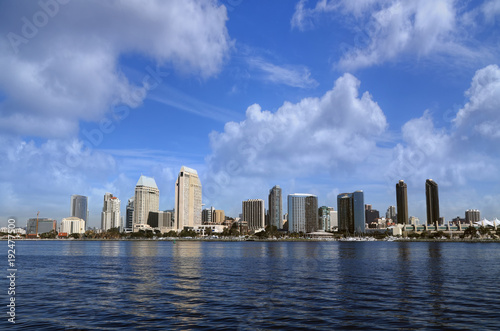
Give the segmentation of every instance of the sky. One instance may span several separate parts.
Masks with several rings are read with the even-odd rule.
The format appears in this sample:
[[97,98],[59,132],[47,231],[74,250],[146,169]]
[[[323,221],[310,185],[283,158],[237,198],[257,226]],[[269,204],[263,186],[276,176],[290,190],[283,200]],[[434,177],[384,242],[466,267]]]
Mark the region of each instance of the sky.
[[336,208],[336,195],[363,189],[365,201],[384,215],[389,205],[395,205],[395,184],[402,178],[408,185],[409,214],[425,222],[425,179],[432,178],[438,183],[441,215],[447,220],[464,215],[466,209],[479,209],[488,220],[500,216],[500,1],[403,0],[274,0],[229,0],[113,1],[43,0],[39,1],[0,1],[0,225],[6,226],[8,217],[15,216],[21,226],[39,211],[41,216],[59,220],[70,215],[70,196],[76,194],[89,196],[90,226],[99,228],[104,194],[109,191],[120,199],[122,214],[141,174],[154,177],[160,191],[160,210],[173,209],[175,178],[183,165],[197,169],[203,188],[203,203],[237,217],[244,199],[265,199],[273,185],[282,186],[284,213],[288,193],[318,194],[319,204]]

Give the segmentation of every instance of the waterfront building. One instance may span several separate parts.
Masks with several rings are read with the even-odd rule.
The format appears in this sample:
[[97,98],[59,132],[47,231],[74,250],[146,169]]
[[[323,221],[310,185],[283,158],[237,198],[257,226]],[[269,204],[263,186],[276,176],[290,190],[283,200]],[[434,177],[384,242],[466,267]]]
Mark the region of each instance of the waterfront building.
[[211,208],[207,208],[202,210],[202,224],[210,224],[215,221],[213,221],[214,216],[214,212],[215,210],[213,206]]
[[76,217],[70,217],[62,219],[60,227],[60,233],[65,233],[68,235],[70,235],[74,233],[80,234],[84,234],[85,232],[86,227],[86,223],[83,219]]
[[394,206],[389,206],[386,212],[386,219],[390,219],[395,222],[397,220],[396,207]]
[[214,223],[221,224],[225,221],[225,214],[224,210],[214,210],[213,216],[212,218]]
[[87,222],[89,213],[88,206],[88,198],[87,196],[77,195],[72,195],[71,198],[71,208],[70,213],[71,217],[77,217],[82,219]]
[[114,228],[121,228],[120,215],[120,200],[116,197],[115,197],[110,193],[105,193],[104,197],[103,208],[101,215],[101,229],[104,231]]
[[128,199],[128,203],[126,207],[126,215],[125,228],[129,229],[129,230],[133,228],[133,221],[134,203],[134,197]]
[[396,185],[396,190],[397,212],[397,223],[400,224],[407,224],[408,220],[408,213],[407,190],[407,184],[402,180],[400,180]]
[[430,225],[439,224],[440,217],[439,214],[439,207],[438,184],[431,179],[427,179],[425,189],[426,187],[426,202],[427,220],[427,224]]
[[57,225],[57,221],[49,218],[39,218],[38,221],[38,233],[37,230],[37,218],[31,218],[27,220],[27,224],[26,233],[29,234],[38,234],[47,233],[51,231],[56,231]]
[[319,225],[318,229],[321,230],[327,231],[331,231],[332,227],[331,222],[331,214],[333,210],[334,212],[334,208],[325,206],[323,206],[319,208],[318,213],[319,220]]
[[174,228],[172,220],[172,212],[170,211],[157,211],[155,212],[151,211],[150,213],[149,211],[148,219],[147,223],[151,228],[160,230],[162,232],[170,231]]
[[181,231],[185,227],[189,227],[191,228],[202,224],[202,187],[196,170],[183,166],[182,166],[178,175],[175,186],[175,224],[177,229]]
[[481,220],[480,217],[480,211],[476,209],[472,210],[468,209],[470,210],[466,210],[465,215],[465,222],[467,223],[474,222],[472,223],[478,222]]
[[410,216],[409,219],[409,224],[412,225],[419,225],[420,221],[418,218],[414,216]]
[[365,232],[365,218],[364,195],[363,191],[357,191],[352,193],[342,193],[337,196],[338,211],[339,231],[343,231],[349,233],[347,234],[361,233]]
[[318,214],[318,200],[317,196],[309,194],[303,194],[297,193],[288,195],[288,232],[297,233],[301,232],[305,233],[317,231],[319,227]]
[[331,208],[330,213],[330,226],[332,231],[337,231],[338,229],[338,212]]
[[380,218],[380,215],[378,210],[372,208],[372,205],[368,204],[366,205],[365,206],[365,223],[369,224],[373,222],[377,222],[375,221]]
[[268,198],[269,202],[268,209],[269,207],[268,215],[269,221],[269,225],[275,226],[279,229],[282,229],[282,216],[283,212],[282,207],[282,190],[279,185],[275,185],[269,192],[269,196]]
[[262,229],[265,227],[265,215],[264,200],[260,199],[251,199],[242,202],[242,217],[243,221],[247,222],[249,231],[254,231]]
[[147,224],[148,216],[150,211],[157,212],[159,209],[159,197],[160,193],[155,181],[154,178],[141,175],[136,185],[135,190],[134,202],[133,221],[133,227],[134,231],[138,231],[139,227],[135,225],[142,224]]

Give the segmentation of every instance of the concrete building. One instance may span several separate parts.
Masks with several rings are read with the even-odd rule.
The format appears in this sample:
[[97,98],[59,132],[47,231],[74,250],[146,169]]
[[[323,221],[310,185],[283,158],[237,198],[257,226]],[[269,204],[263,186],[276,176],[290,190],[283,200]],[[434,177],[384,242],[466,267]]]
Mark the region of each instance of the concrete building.
[[288,195],[288,232],[297,233],[301,232],[306,233],[317,231],[319,227],[318,214],[318,201],[317,196],[309,194],[303,194],[297,193]]
[[318,218],[319,224],[318,229],[321,230],[327,231],[331,231],[332,227],[331,223],[331,219],[332,211],[334,211],[334,207],[332,207],[323,206],[318,209]]
[[334,210],[333,211],[333,207],[331,211],[330,209],[330,222],[331,230],[334,231],[334,230],[337,231],[338,229],[338,212]]
[[47,233],[53,230],[56,231],[57,227],[57,221],[49,218],[39,218],[38,221],[38,233],[37,230],[37,218],[31,218],[27,220],[27,224],[26,233],[29,234],[38,234]]
[[283,228],[282,227],[282,217],[283,213],[282,206],[282,190],[279,185],[276,185],[270,190],[268,199],[269,203],[268,207],[269,209],[268,213],[269,225],[275,226],[279,229]]
[[390,219],[394,222],[398,221],[397,220],[396,207],[394,206],[389,206],[386,212],[386,218],[387,220]]
[[378,210],[372,208],[372,205],[368,204],[366,204],[365,207],[365,223],[369,224],[373,222],[377,222],[375,221],[380,218],[380,214]]
[[189,227],[191,228],[202,224],[202,187],[196,170],[183,166],[182,166],[178,175],[175,188],[175,222],[177,230],[181,230],[185,227]]
[[88,198],[87,196],[77,195],[72,195],[71,198],[71,204],[70,213],[71,217],[77,217],[82,219],[87,222],[89,213],[88,206]]
[[407,184],[402,180],[400,180],[396,185],[396,189],[397,211],[397,223],[400,224],[407,224],[409,219],[408,211],[407,190]]
[[206,208],[202,210],[202,224],[210,224],[214,222],[213,220],[214,216],[215,209],[213,206],[210,208]]
[[86,229],[86,223],[83,219],[76,217],[67,217],[69,218],[64,218],[61,222],[60,229],[59,233],[66,233],[69,235],[74,234],[72,233],[84,234]]
[[105,193],[104,197],[103,208],[101,215],[101,229],[104,231],[114,228],[121,228],[120,209],[120,200],[116,197],[115,197],[110,193]]
[[130,230],[133,228],[133,224],[134,204],[134,197],[133,197],[129,199],[128,198],[128,203],[126,207],[126,213],[125,228]]
[[432,225],[439,224],[440,219],[439,212],[439,203],[438,188],[438,184],[431,179],[427,179],[425,187],[426,191],[426,200],[427,222],[428,225]]
[[214,210],[213,218],[213,222],[218,224],[222,224],[225,220],[225,214],[224,210]]
[[474,210],[470,210],[470,209],[465,211],[465,222],[467,223],[474,222],[472,223],[478,222],[481,220],[480,217],[480,211],[476,209]]
[[254,231],[266,228],[265,227],[265,215],[264,200],[260,199],[251,199],[242,202],[242,220],[248,223],[248,231]]
[[147,224],[148,216],[151,211],[155,212],[159,211],[159,195],[160,193],[155,181],[154,178],[141,175],[136,185],[135,190],[134,202],[133,221],[133,225],[134,231],[140,228],[135,226],[138,224]]
[[151,228],[161,230],[159,231],[164,232],[169,231],[174,229],[174,223],[172,219],[173,213],[172,215],[172,211],[162,211],[150,212],[149,214],[147,223]]
[[365,232],[365,216],[364,195],[363,191],[357,191],[352,193],[342,193],[337,196],[338,211],[339,231],[343,231],[351,235],[357,233],[361,233]]

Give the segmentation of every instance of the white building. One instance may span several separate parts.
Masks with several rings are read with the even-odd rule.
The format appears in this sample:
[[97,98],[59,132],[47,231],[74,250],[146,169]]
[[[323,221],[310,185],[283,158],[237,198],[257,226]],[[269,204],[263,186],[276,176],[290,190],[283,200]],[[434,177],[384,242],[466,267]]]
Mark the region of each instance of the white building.
[[183,166],[182,166],[178,175],[175,188],[175,224],[178,230],[181,230],[185,227],[194,227],[202,224],[202,187],[196,170]]
[[137,230],[136,224],[147,224],[149,213],[151,211],[155,212],[159,212],[159,190],[154,179],[154,178],[141,175],[136,185],[135,192],[134,201],[133,224],[134,232],[136,228]]
[[121,226],[120,209],[120,200],[116,197],[115,197],[110,193],[106,193],[104,196],[103,210],[101,214],[101,230],[106,231],[113,228],[117,228]]
[[64,218],[61,222],[60,229],[59,233],[66,233],[69,235],[74,233],[83,234],[85,233],[86,226],[85,225],[86,222],[82,219],[77,217],[67,217],[69,218]]
[[337,230],[338,228],[338,215],[337,211],[331,210],[330,211],[330,230]]
[[310,232],[318,231],[318,211],[317,196],[309,194],[303,194],[297,193],[288,195],[288,231],[297,233],[301,232],[305,233]]

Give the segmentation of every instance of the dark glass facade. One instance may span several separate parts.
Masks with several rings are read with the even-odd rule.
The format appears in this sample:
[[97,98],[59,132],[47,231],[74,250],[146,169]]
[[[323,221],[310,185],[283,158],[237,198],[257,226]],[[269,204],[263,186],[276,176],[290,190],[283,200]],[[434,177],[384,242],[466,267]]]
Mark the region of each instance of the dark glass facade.
[[344,231],[350,234],[359,233],[365,232],[365,214],[364,195],[362,191],[357,191],[352,193],[342,193],[337,196],[339,230]]
[[426,196],[427,218],[427,224],[432,225],[438,223],[440,218],[439,213],[439,203],[438,188],[438,184],[431,179],[426,179]]
[[397,223],[400,224],[407,224],[409,218],[408,213],[407,190],[407,184],[402,180],[400,180],[396,185],[396,189],[397,211]]

